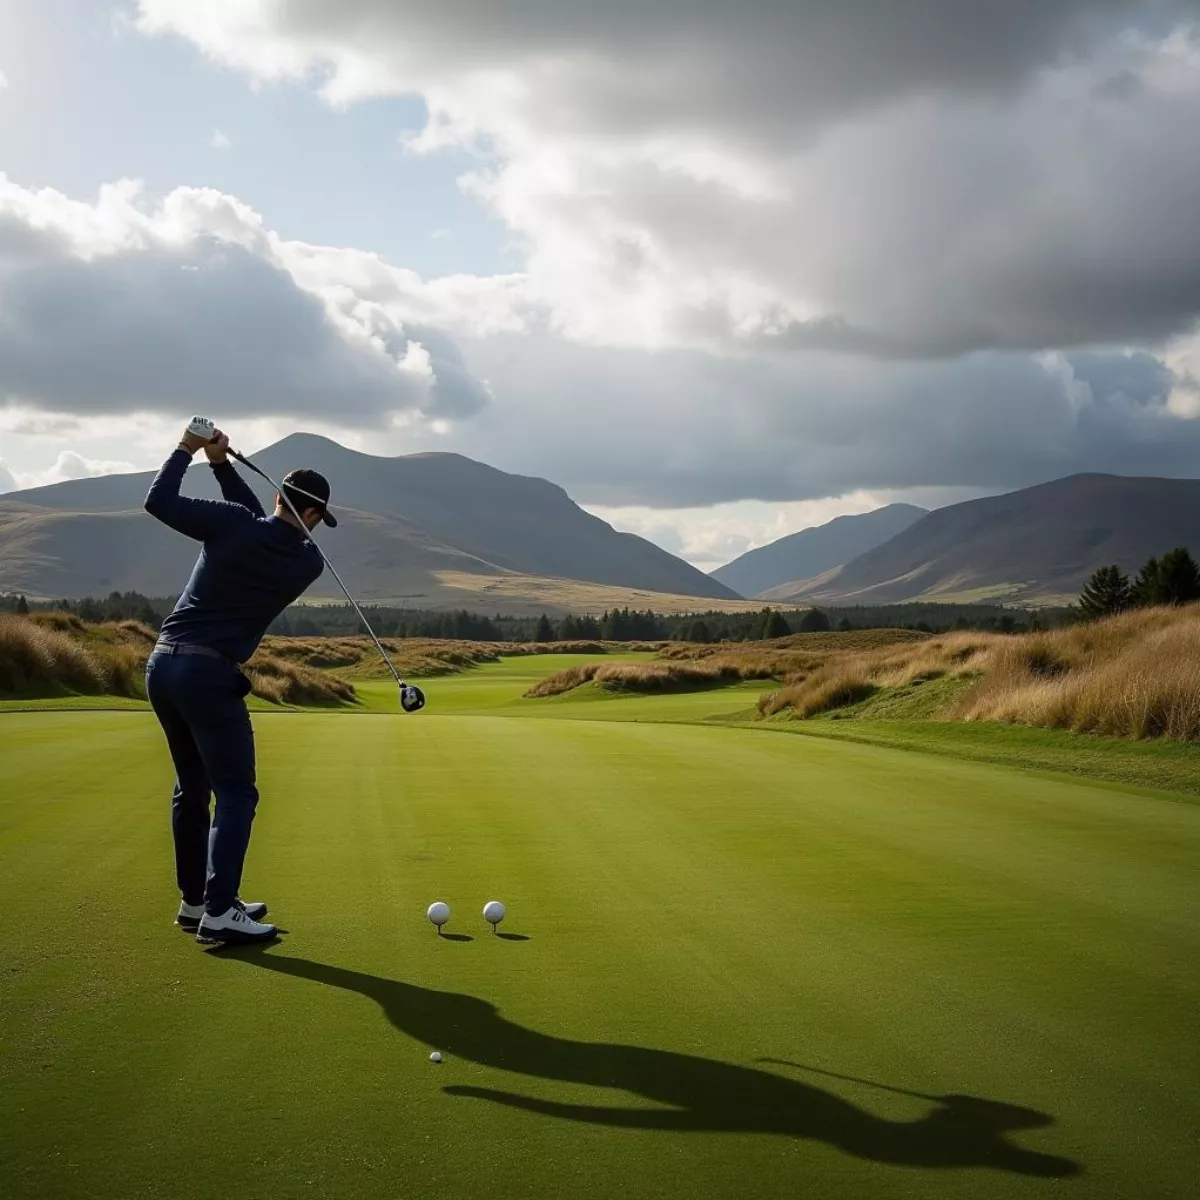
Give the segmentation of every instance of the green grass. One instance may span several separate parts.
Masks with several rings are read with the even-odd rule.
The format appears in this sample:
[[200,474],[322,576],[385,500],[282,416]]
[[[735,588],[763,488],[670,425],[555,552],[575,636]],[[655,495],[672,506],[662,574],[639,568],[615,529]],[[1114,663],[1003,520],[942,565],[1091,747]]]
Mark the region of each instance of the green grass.
[[[1200,1057],[1194,1032],[1200,987],[1200,806],[1135,788],[1058,778],[979,761],[843,740],[888,727],[911,739],[916,722],[795,722],[809,737],[719,724],[753,703],[758,686],[660,697],[522,701],[528,683],[567,663],[513,660],[429,684],[430,708],[417,717],[386,716],[395,688],[364,683],[365,713],[256,713],[262,798],[243,894],[268,900],[289,935],[269,951],[208,953],[170,927],[169,759],[147,711],[0,713],[0,1193],[8,1197],[671,1197],[1168,1198],[1194,1195]],[[438,940],[422,917],[433,898],[448,900],[461,941]],[[509,903],[511,940],[493,937],[478,912],[494,896]],[[244,1117],[254,1137],[227,1136]]]
[[774,726],[792,733],[869,744],[1019,768],[1111,782],[1136,790],[1150,789],[1191,797],[1200,796],[1200,745],[1162,740],[1135,741],[990,722],[847,720],[820,718],[805,722],[791,722]]

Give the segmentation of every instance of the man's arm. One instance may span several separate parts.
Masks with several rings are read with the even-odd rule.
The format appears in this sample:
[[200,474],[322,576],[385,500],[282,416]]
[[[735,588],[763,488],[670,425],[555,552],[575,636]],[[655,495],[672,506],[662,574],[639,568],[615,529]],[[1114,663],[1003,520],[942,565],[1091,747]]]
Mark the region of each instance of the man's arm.
[[265,517],[265,512],[257,496],[228,460],[229,436],[215,429],[215,441],[204,446],[204,450],[219,486],[225,500],[239,504],[248,509],[257,518]]
[[171,528],[189,537],[203,541],[236,528],[254,517],[242,504],[183,497],[179,492],[183,477],[194,453],[205,443],[195,435],[186,432],[178,447],[165,462],[152,483],[144,504],[146,511]]

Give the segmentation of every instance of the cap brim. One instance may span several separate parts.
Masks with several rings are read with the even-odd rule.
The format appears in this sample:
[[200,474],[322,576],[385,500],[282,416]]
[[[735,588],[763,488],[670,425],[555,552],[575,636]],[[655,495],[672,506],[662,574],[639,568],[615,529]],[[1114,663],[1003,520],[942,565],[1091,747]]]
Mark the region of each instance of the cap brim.
[[332,528],[336,528],[338,524],[337,519],[327,510],[323,510],[321,518],[324,524]]

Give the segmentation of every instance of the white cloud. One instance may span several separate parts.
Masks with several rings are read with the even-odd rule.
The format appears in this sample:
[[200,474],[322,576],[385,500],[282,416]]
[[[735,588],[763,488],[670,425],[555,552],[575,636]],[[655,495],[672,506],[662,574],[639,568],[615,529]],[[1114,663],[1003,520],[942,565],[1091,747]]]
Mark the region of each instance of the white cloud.
[[218,150],[222,150],[230,148],[232,144],[230,139],[224,132],[219,129],[214,129],[208,143],[211,148]]
[[4,71],[0,69],[0,94],[10,86],[8,78]]
[[140,0],[138,24],[144,33],[181,33],[214,58],[265,80],[311,81],[334,106],[400,93],[421,95],[431,113],[426,130],[408,142],[417,153],[466,146],[481,158],[465,184],[506,221],[528,253],[528,295],[547,306],[555,328],[573,338],[609,345],[820,348],[889,356],[951,355],[975,349],[1041,349],[1106,341],[1146,343],[1187,331],[1200,313],[1200,158],[1180,153],[1200,124],[1200,71],[1192,0],[931,0],[915,8],[869,0],[755,0],[735,7],[666,0],[614,21],[590,3],[555,0],[427,5],[380,0],[279,5],[266,0]]
[[206,407],[218,396],[247,416],[309,413],[321,420],[334,410],[350,427],[384,426],[400,411],[443,420],[466,417],[487,402],[487,389],[467,372],[447,325],[474,332],[521,327],[514,280],[457,277],[426,282],[414,273],[391,268],[372,255],[286,241],[265,227],[261,217],[238,199],[209,189],[177,188],[155,204],[133,180],[104,186],[93,203],[74,200],[52,189],[26,190],[0,174],[0,285],[10,319],[0,324],[0,399],[54,412],[121,412]]
[[1195,476],[1200,448],[1200,423],[1173,410],[1170,401],[1176,377],[1156,356],[1113,349],[1068,352],[1053,360],[1017,354],[978,354],[948,361],[886,363],[843,354],[761,355],[752,360],[721,358],[692,351],[650,352],[584,346],[538,335],[463,341],[463,348],[473,373],[487,380],[497,401],[457,431],[456,448],[519,473],[548,474],[584,503],[612,508],[687,508],[747,499],[777,504],[865,493],[875,496],[932,487],[991,491],[1023,486],[1080,471]]
[[818,500],[770,504],[759,501],[741,501],[688,509],[588,506],[589,511],[620,530],[635,533],[659,545],[705,571],[711,571],[748,551],[809,527],[824,524],[838,516],[870,512],[890,502],[867,492],[856,492],[849,495]]
[[42,474],[41,482],[50,483],[132,471],[136,469],[134,464],[124,461],[98,460],[90,459],[72,451],[63,451],[58,456],[54,466]]
[[39,470],[15,472],[4,461],[0,459],[0,493],[58,483],[71,480],[132,471],[137,469],[135,465],[126,461],[102,460],[91,459],[73,451],[61,451],[52,466]]

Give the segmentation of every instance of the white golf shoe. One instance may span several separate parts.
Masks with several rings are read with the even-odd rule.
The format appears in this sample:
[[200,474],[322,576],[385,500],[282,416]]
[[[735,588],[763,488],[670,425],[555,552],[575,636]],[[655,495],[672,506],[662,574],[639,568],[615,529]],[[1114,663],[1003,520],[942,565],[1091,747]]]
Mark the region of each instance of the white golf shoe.
[[257,922],[248,915],[245,907],[236,904],[216,918],[205,913],[201,918],[196,933],[196,941],[205,944],[241,944],[270,941],[278,935],[275,925]]
[[[179,911],[175,919],[175,924],[185,932],[195,934],[205,913],[204,904],[190,905],[184,902],[180,906]],[[235,906],[240,907],[252,920],[259,921],[268,913],[268,905],[262,902],[247,903],[235,898]]]

